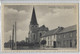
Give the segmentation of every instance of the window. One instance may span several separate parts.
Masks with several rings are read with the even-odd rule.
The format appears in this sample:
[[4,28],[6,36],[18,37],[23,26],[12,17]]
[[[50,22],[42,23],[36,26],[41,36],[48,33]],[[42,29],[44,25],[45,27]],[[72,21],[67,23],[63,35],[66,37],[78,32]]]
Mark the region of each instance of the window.
[[64,39],[65,37],[65,35],[63,34]]
[[42,35],[42,33],[40,33],[40,38]]
[[49,40],[48,42],[48,47],[49,45]]
[[70,37],[72,37],[73,32],[72,34],[71,32]]
[[44,37],[44,40],[46,40],[46,37]]
[[49,41],[49,36],[48,39]]
[[65,47],[65,39],[63,42],[63,46]]
[[60,39],[60,34],[59,37]]
[[72,47],[72,40],[70,40],[70,47]]
[[32,27],[34,27],[33,24]]
[[52,41],[52,36],[50,36],[50,41]]
[[52,45],[52,41],[50,41],[50,45]]
[[54,37],[55,39],[55,34]]
[[36,35],[34,33],[33,38],[36,39]]
[[75,42],[75,48],[77,44],[77,43],[76,39]]
[[60,48],[60,41],[58,41],[58,45]]

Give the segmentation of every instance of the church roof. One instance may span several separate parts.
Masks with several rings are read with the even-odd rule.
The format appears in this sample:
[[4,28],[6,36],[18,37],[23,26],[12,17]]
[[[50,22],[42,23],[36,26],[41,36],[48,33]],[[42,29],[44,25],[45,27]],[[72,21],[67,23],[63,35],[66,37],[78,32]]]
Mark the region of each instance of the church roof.
[[45,30],[46,31],[50,30],[46,27],[44,26],[46,25],[43,25],[40,27],[39,28],[40,31],[44,31]]
[[38,25],[35,12],[34,6],[33,9],[31,20],[30,25]]
[[58,33],[63,33],[73,31],[77,30],[76,25],[72,25],[74,26],[70,26],[65,28],[61,31]]

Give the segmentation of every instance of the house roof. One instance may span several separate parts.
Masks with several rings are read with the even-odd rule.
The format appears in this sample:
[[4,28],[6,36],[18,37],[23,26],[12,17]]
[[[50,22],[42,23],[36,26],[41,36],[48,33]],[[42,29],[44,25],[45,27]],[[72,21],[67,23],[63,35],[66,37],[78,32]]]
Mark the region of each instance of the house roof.
[[58,33],[63,33],[72,31],[77,30],[76,25],[72,25],[74,26],[70,26],[65,28],[61,31]]
[[62,27],[58,27],[58,28],[51,30],[45,33],[42,37],[50,36],[56,34],[62,30]]
[[43,34],[42,38],[43,37],[49,36],[62,33],[72,31],[76,30],[76,25],[72,25],[74,26],[65,27],[67,28],[59,27],[57,28],[49,31],[44,34]]

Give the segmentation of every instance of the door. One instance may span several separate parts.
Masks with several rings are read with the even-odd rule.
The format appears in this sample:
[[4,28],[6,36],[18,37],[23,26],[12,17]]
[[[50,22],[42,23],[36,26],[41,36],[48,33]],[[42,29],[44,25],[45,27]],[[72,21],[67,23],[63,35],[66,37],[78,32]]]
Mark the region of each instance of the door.
[[70,39],[70,47],[72,47],[72,41]]
[[56,48],[56,41],[53,42],[53,47]]

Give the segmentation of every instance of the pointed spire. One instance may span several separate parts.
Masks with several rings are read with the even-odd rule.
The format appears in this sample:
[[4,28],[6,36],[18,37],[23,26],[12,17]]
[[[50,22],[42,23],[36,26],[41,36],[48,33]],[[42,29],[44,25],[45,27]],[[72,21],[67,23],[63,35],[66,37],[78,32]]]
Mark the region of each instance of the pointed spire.
[[34,6],[33,9],[31,20],[30,25],[38,25],[35,12]]

